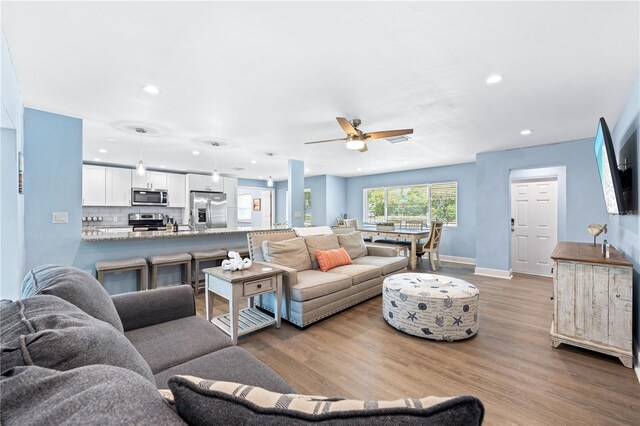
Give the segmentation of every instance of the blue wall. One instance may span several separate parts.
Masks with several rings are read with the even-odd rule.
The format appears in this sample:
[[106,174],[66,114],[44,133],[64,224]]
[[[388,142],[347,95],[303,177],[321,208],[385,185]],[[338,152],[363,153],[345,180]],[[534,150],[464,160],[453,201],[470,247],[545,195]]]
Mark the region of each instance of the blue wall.
[[304,226],[304,162],[299,160],[288,159],[288,181],[287,204],[290,208],[288,214],[287,221],[291,227],[300,227]]
[[25,253],[24,238],[24,196],[18,193],[18,153],[23,151],[24,134],[23,129],[23,103],[5,34],[1,32],[0,59],[0,102],[1,106],[0,161],[0,298],[16,299],[20,292],[18,286],[24,274]]
[[454,181],[458,182],[458,226],[454,228],[446,228],[442,238],[441,251],[443,255],[471,258],[476,258],[476,180],[475,163],[466,163],[457,165],[404,171],[348,178],[346,182],[347,189],[346,204],[346,210],[349,216],[363,220],[363,190],[366,188],[386,186],[405,185]]
[[326,225],[332,225],[337,218],[342,218],[343,214],[347,212],[347,178],[328,175],[326,177]]
[[[513,170],[547,167],[566,166],[566,224],[559,224],[559,229],[566,229],[566,240],[590,242],[591,238],[586,229],[590,223],[607,223],[608,219],[602,194],[592,148],[594,139],[583,139],[568,142],[527,148],[476,154],[476,194],[477,199],[476,212],[477,229],[476,256],[477,267],[506,271],[510,270],[510,246],[511,242],[510,219],[511,215],[510,194],[510,175]],[[594,131],[598,121],[594,120]]]
[[274,182],[275,194],[275,201],[276,205],[275,214],[276,217],[275,222],[278,223],[287,223],[286,212],[286,193],[288,189],[288,181],[282,181]]
[[[82,198],[82,120],[27,108],[24,115],[25,133],[25,213],[26,265],[27,270],[46,263],[72,264],[76,255],[81,234]],[[69,224],[52,224],[52,212],[68,212]]]
[[304,180],[304,185],[305,189],[309,188],[311,192],[311,224],[314,226],[321,226],[327,224],[327,216],[326,205],[327,201],[326,192],[326,176],[322,175],[323,176],[306,177]]
[[[640,215],[636,211],[634,215],[618,216],[614,215],[610,216],[608,238],[615,247],[626,255],[627,259],[633,263],[634,271],[633,285],[634,311],[634,338],[636,345],[640,344]],[[640,153],[639,123],[640,119],[640,74],[634,84],[612,131],[612,138],[617,154],[617,159],[620,164],[623,160],[620,156],[620,150],[626,142],[635,143],[636,149],[636,156]],[[638,167],[640,163],[636,157],[634,179],[634,190],[640,200],[640,187],[638,179]]]

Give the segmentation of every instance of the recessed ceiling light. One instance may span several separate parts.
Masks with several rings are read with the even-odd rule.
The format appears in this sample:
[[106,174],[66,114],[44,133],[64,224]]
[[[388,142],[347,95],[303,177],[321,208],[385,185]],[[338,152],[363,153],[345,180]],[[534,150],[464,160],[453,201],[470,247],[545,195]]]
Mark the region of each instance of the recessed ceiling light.
[[148,86],[143,87],[143,90],[148,93],[151,94],[157,94],[161,91],[155,86],[151,85],[146,85]]
[[359,167],[355,170],[359,171],[362,171],[362,168]]
[[524,136],[527,136],[532,134],[532,130],[530,129],[522,129],[524,130],[520,131],[520,134]]
[[403,164],[406,165],[408,164],[408,161],[403,161]]
[[94,161],[101,161],[101,159],[96,157],[95,159],[94,157]]
[[304,171],[306,172],[309,172],[309,169],[307,168],[306,167]]
[[503,76],[499,74],[492,74],[486,79],[486,83],[489,84],[495,84],[499,82],[503,79]]
[[263,179],[263,176],[259,176],[258,179]]
[[107,150],[105,149],[99,149],[99,152],[102,153],[107,153]]
[[255,164],[258,162],[255,160],[251,160],[251,162],[250,160],[251,164]]
[[116,140],[118,139],[114,138],[108,137],[110,138],[105,138],[106,141],[113,142],[118,141]]
[[159,167],[165,169],[166,167],[166,165],[162,165]]
[[195,155],[199,155],[200,153],[199,151],[195,150],[191,152],[193,153],[191,154]]

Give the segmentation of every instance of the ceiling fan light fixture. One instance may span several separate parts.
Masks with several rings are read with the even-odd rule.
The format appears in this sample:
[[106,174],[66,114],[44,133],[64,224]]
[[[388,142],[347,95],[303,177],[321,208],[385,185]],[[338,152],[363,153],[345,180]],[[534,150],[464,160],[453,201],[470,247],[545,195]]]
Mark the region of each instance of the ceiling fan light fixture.
[[350,139],[346,141],[346,145],[347,149],[354,150],[358,150],[364,148],[365,144],[366,143],[362,140],[358,139]]

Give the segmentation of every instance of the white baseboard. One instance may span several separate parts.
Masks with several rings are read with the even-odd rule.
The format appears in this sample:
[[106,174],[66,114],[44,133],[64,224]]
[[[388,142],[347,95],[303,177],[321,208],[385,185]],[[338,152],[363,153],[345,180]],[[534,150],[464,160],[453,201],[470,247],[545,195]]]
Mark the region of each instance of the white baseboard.
[[441,258],[442,261],[464,264],[475,265],[477,261],[473,258],[454,256],[442,255]]
[[507,270],[503,270],[487,268],[476,267],[474,273],[477,275],[487,276],[496,278],[507,279],[512,279],[512,269]]

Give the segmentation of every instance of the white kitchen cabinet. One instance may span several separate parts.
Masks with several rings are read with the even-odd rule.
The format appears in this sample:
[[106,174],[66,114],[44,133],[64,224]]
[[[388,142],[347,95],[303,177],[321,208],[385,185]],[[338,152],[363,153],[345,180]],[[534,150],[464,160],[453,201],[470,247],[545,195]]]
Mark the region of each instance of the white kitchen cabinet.
[[564,343],[615,356],[628,368],[632,368],[632,291],[632,265],[614,247],[610,248],[610,259],[602,256],[600,247],[587,243],[559,242],[551,256],[554,262],[553,272],[554,292],[554,316],[550,334],[553,347]]
[[167,181],[167,187],[169,203],[168,202],[168,207],[185,208],[187,204],[186,189],[186,176],[182,174],[166,173]]
[[82,180],[82,206],[106,206],[106,172],[105,167],[92,165],[83,165]]
[[189,174],[187,176],[188,187],[189,191],[202,191],[223,192],[224,188],[223,177],[217,182],[213,182],[211,175]]
[[131,170],[129,169],[106,167],[105,170],[105,177],[106,199],[105,206],[131,206]]
[[146,171],[145,175],[143,176],[138,175],[135,169],[131,171],[131,186],[134,188],[163,189],[164,190],[168,189],[167,186],[167,173],[154,171]]
[[237,207],[237,178],[224,177],[223,179],[224,185],[223,190],[226,194],[227,206],[235,208]]

